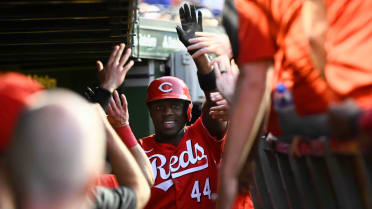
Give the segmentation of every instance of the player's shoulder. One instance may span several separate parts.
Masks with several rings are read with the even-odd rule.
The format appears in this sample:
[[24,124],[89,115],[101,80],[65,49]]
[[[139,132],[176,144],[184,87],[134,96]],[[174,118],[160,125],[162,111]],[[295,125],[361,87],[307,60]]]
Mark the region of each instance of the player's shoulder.
[[186,130],[190,132],[198,132],[205,127],[203,126],[205,125],[203,125],[201,117],[199,117],[194,123],[189,126],[186,127]]
[[155,135],[153,134],[151,135],[150,135],[146,137],[144,137],[138,140],[141,145],[143,146],[147,146],[152,144],[155,143]]

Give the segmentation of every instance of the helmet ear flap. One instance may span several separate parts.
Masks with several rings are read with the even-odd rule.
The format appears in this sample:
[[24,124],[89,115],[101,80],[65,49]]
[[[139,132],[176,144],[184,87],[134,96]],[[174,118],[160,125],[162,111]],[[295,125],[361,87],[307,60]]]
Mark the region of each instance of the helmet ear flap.
[[191,102],[187,102],[188,107],[187,108],[187,116],[188,122],[190,122],[192,118],[192,110],[193,104]]

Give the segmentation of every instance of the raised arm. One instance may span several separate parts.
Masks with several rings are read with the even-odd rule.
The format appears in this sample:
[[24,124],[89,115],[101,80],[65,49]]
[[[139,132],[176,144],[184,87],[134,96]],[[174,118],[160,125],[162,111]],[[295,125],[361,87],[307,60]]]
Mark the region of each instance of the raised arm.
[[[209,111],[212,106],[215,105],[210,98],[210,93],[216,91],[215,81],[215,77],[214,73],[209,65],[209,60],[206,54],[193,58],[197,67],[197,71],[199,80],[199,84],[204,92],[206,100],[203,105],[202,112],[202,119],[203,123],[211,134],[212,135],[218,138],[222,138],[224,136],[226,128],[226,122],[222,122],[217,119],[213,119],[209,114]],[[198,12],[198,17],[196,14],[196,8],[192,5],[189,7],[186,3],[184,6],[180,8],[180,14],[182,29],[177,25],[177,30],[178,36],[180,40],[186,47],[191,46],[189,41],[191,38],[195,38],[195,32],[202,32],[203,29],[202,24],[202,16],[201,12]],[[196,52],[192,50],[188,52],[192,55],[192,54]]]
[[104,67],[101,61],[96,61],[98,72],[98,76],[100,84],[99,88],[92,90],[89,88],[84,92],[85,96],[92,102],[99,103],[107,111],[108,104],[114,90],[118,88],[123,82],[125,78],[128,71],[130,70],[134,63],[131,59],[129,62],[129,58],[131,53],[131,49],[126,49],[124,56],[123,53],[125,48],[125,44],[121,43],[120,45],[116,45],[113,50],[110,56],[108,61]]
[[150,188],[154,183],[154,176],[150,162],[142,147],[138,144],[136,139],[130,127],[129,123],[129,119],[128,106],[126,98],[124,94],[121,94],[121,103],[118,92],[115,89],[113,97],[110,100],[108,108],[108,119],[117,132],[121,139],[127,146],[137,162],[145,177]]
[[136,194],[137,200],[137,209],[143,208],[149,200],[150,196],[150,187],[148,184],[146,179],[136,161],[126,146],[125,146],[108,121],[104,112],[101,108],[96,108],[98,109],[104,124],[106,132],[107,148],[108,155],[114,172],[118,180],[120,186],[128,186],[134,190]]
[[232,110],[229,130],[227,136],[223,157],[223,161],[220,173],[217,206],[218,209],[224,209],[231,208],[238,189],[238,178],[241,167],[253,142],[248,140],[251,136],[256,124],[256,119],[262,111],[263,97],[265,92],[268,72],[272,62],[268,60],[262,60],[243,65],[240,69],[240,75],[239,75],[231,110]]

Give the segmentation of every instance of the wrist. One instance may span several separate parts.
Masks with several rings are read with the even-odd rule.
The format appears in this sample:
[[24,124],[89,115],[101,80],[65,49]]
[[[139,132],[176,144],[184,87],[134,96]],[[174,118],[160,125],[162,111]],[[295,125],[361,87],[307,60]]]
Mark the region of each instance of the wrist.
[[125,126],[128,126],[129,124],[129,122],[119,122],[117,123],[113,123],[112,125],[115,129],[119,129]]
[[203,91],[210,91],[216,89],[216,78],[215,74],[214,69],[213,70],[206,74],[201,74],[198,72],[197,74],[200,87]]
[[128,123],[128,124],[115,129],[118,134],[124,143],[128,148],[131,148],[137,145],[138,144],[137,140],[134,135]]
[[103,83],[105,84],[101,84],[100,87],[107,90],[108,91],[112,93],[114,93],[112,92],[116,89],[112,86],[114,85],[107,84]]

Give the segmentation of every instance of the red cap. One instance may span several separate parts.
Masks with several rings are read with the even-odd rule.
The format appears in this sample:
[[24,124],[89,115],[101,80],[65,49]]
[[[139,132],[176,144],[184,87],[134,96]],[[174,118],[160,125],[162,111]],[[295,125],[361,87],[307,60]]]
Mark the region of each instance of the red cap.
[[17,73],[8,73],[4,74],[0,74],[0,152],[4,152],[9,145],[11,135],[16,124],[17,120],[25,105],[28,97],[32,94],[43,89],[42,85],[28,77],[24,75]]

